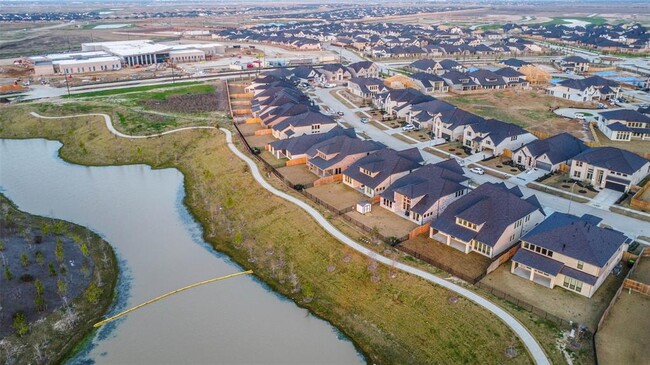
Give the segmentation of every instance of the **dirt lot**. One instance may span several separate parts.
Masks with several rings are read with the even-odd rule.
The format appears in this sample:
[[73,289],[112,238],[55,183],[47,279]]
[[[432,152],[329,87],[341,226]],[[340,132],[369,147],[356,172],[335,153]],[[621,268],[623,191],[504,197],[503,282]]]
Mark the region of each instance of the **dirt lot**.
[[412,230],[417,227],[417,224],[399,217],[392,212],[382,207],[377,204],[373,204],[371,212],[364,215],[354,211],[345,214],[369,227],[376,227],[381,235],[385,237],[402,237],[409,233]]
[[321,186],[309,188],[307,191],[325,202],[340,210],[356,205],[357,202],[364,200],[365,196],[346,185],[342,183],[332,183]]
[[572,320],[577,323],[586,324],[591,331],[595,328],[603,312],[620,286],[627,272],[627,268],[618,276],[609,275],[605,281],[591,299],[564,289],[557,285],[553,290],[510,273],[511,261],[508,261],[486,277],[480,282],[488,284],[518,299],[535,306],[565,320]]
[[612,141],[605,136],[602,132],[596,128],[595,131],[601,145],[604,146],[609,146],[627,150],[638,154],[647,158],[650,158],[650,142],[648,141],[632,140],[634,141]]
[[634,272],[630,276],[631,279],[648,284],[650,284],[650,257],[644,257],[640,259]]
[[266,134],[268,135],[254,136],[247,136],[246,139],[250,146],[253,147],[257,147],[261,149],[264,149],[265,145],[273,141],[274,141],[278,140],[271,135],[272,134]]
[[297,165],[288,167],[284,167],[278,168],[278,172],[281,174],[294,185],[299,184],[305,185],[313,183],[319,177],[310,172],[305,164],[300,164],[302,165]]
[[434,262],[438,262],[442,264],[450,267],[470,277],[478,278],[483,273],[491,263],[490,259],[486,257],[473,252],[466,254],[458,250],[441,243],[428,238],[428,235],[422,235],[413,239],[407,240],[400,245],[413,250],[419,253],[424,257]]
[[544,95],[543,91],[504,90],[485,94],[457,96],[444,99],[461,108],[487,118],[493,118],[519,125],[531,131],[547,133],[552,135],[567,131],[579,138],[585,137],[580,124],[558,116],[551,111],[555,108],[576,106],[574,104],[551,96]]
[[599,330],[596,336],[596,346],[599,364],[606,365],[631,364],[638,364],[647,363],[650,352],[650,336],[648,336],[648,328],[650,328],[650,316],[647,315],[650,310],[650,297],[637,293],[629,293],[624,290],[612,309],[609,316]]

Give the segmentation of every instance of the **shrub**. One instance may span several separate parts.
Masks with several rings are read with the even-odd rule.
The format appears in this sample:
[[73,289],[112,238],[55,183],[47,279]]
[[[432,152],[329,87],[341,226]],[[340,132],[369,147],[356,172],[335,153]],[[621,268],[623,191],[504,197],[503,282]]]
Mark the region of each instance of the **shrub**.
[[13,278],[13,274],[10,269],[8,265],[9,264],[5,264],[4,269],[4,274],[7,280],[12,280]]
[[29,329],[27,323],[26,317],[23,311],[17,311],[13,316],[13,326],[16,331],[17,334],[22,337],[23,336],[27,333]]
[[49,263],[48,266],[48,268],[50,276],[56,276],[57,274],[56,270],[53,263]]
[[92,282],[88,287],[84,293],[85,298],[92,304],[96,304],[98,303],[102,293],[101,289],[96,286],[94,282]]

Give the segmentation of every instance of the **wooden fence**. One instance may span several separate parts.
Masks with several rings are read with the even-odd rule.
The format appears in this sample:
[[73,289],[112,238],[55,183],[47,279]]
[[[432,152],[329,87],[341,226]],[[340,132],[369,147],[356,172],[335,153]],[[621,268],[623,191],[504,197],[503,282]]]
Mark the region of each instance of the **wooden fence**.
[[272,134],[273,130],[269,128],[267,129],[261,129],[254,132],[255,137],[256,136],[267,135]]
[[405,253],[440,269],[452,275],[472,284],[477,284],[484,277],[484,273],[477,277],[471,277],[441,262],[436,260],[434,257],[424,256],[418,252],[402,245],[398,245],[397,248],[401,251]]
[[650,188],[650,182],[647,182],[644,187],[637,192],[631,199],[630,204],[632,207],[643,210],[650,210],[650,201],[641,199],[643,195],[644,195],[647,191],[650,196],[650,192],[648,192]]
[[289,160],[286,162],[286,166],[293,166],[297,165],[306,164],[307,160],[307,158],[306,157],[302,157],[300,158]]
[[632,290],[632,291],[646,295],[650,295],[650,285],[648,285],[638,281],[630,279],[625,279],[624,283],[623,284],[623,288]]
[[427,223],[423,225],[418,227],[417,227],[410,232],[409,233],[407,238],[412,239],[416,237],[425,233],[428,233],[430,229],[430,223]]
[[497,257],[488,267],[485,274],[486,275],[492,272],[497,269],[500,265],[506,262],[512,258],[517,251],[519,247],[519,245],[515,245]]
[[316,187],[328,184],[335,182],[341,182],[342,180],[342,174],[336,174],[334,175],[326,176],[314,181],[313,185]]

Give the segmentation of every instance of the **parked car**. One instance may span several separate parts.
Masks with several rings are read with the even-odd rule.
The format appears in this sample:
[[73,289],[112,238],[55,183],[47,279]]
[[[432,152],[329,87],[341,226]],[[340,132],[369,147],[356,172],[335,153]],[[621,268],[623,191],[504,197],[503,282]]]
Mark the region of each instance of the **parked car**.
[[344,114],[345,113],[341,111],[337,111],[336,114],[340,116],[343,116]]
[[360,118],[361,123],[364,123],[365,124],[369,122],[369,119],[364,117],[365,118]]
[[597,106],[598,109],[606,109],[609,107],[606,104],[602,103],[598,103]]
[[482,175],[486,172],[481,168],[477,167],[474,167],[469,170],[473,173],[475,173],[481,175]]
[[649,107],[650,105],[645,103],[644,104],[640,104],[639,107],[640,108],[644,109]]
[[585,115],[583,113],[577,112],[575,113],[574,114],[574,118],[580,120],[585,120]]
[[333,88],[337,86],[336,84],[332,83],[327,83],[329,84],[325,84],[324,87],[327,88]]
[[403,132],[404,131],[410,131],[415,130],[415,126],[411,124],[407,124],[402,127]]

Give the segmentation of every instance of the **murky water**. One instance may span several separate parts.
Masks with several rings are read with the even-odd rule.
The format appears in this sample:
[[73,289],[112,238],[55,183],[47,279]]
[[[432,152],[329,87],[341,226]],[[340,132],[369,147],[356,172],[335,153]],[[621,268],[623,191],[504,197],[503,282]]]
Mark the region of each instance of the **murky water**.
[[[27,212],[71,221],[88,227],[101,235],[113,245],[121,261],[121,275],[115,313],[182,286],[242,270],[226,257],[213,252],[202,239],[200,228],[183,205],[183,176],[176,169],[154,170],[142,165],[115,167],[87,167],[65,163],[57,155],[60,143],[34,139],[20,141],[0,140],[0,190]],[[149,364],[356,364],[365,362],[350,341],[342,337],[332,326],[271,291],[252,276],[244,276],[196,288],[156,303],[137,311],[99,331],[88,346],[70,363]]]

